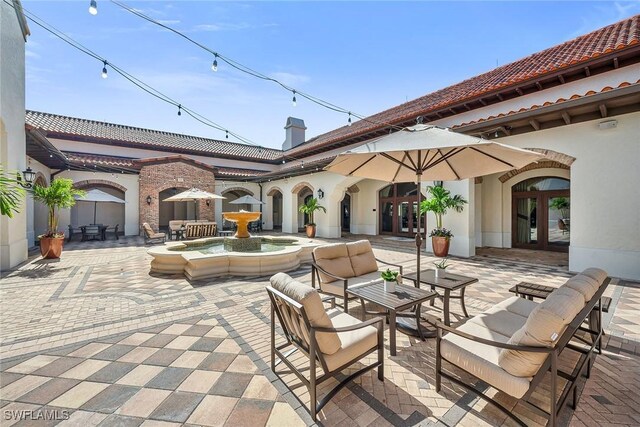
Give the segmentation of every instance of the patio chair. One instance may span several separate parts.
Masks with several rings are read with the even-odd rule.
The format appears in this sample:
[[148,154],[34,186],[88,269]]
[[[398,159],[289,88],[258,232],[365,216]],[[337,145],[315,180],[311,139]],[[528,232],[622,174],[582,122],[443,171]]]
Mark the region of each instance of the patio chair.
[[145,244],[156,242],[160,242],[164,243],[166,239],[166,233],[158,233],[154,232],[150,225],[146,222],[142,225],[144,233]]
[[75,227],[70,224],[68,226],[68,237],[67,242],[69,242],[71,241],[74,234],[82,234],[82,230],[81,227]]
[[[271,368],[276,374],[276,365],[283,361],[309,390],[310,398],[310,410],[313,420],[317,421],[317,414],[335,394],[356,377],[374,368],[378,367],[378,380],[384,381],[383,318],[377,317],[363,322],[335,308],[335,297],[328,297],[332,302],[332,308],[326,312],[319,294],[314,288],[294,280],[285,273],[278,273],[271,278],[271,286],[266,287],[271,301]],[[310,362],[309,379],[287,358],[298,349],[307,356]],[[377,361],[369,365],[365,365],[344,379],[339,379],[338,374],[343,370],[353,365],[366,356],[377,351]],[[317,386],[332,378],[337,378],[338,384],[318,404],[317,400]],[[276,315],[282,328],[286,343],[276,346],[276,338],[275,321]],[[318,377],[316,371],[318,361],[325,374]],[[285,353],[281,351],[291,346],[292,350]],[[276,364],[276,356],[281,360]]]
[[119,240],[119,236],[118,234],[119,228],[119,224],[117,224],[113,227],[107,227],[105,230],[105,240],[106,238],[106,233],[108,233],[113,232],[116,240]]
[[87,226],[81,227],[82,233],[82,237],[81,241],[95,240],[99,240],[102,239],[102,235],[100,226],[95,225],[91,225]]

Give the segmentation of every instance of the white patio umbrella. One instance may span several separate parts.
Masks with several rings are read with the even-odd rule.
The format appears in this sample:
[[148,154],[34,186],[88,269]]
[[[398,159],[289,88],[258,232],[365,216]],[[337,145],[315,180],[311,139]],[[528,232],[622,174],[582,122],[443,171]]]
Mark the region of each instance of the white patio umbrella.
[[267,203],[261,201],[250,195],[246,195],[241,197],[230,202],[228,203],[233,204],[239,204],[237,205],[245,204],[254,205],[256,204],[263,205]]
[[93,189],[88,191],[87,191],[85,195],[81,197],[77,195],[76,199],[77,201],[90,202],[94,202],[94,218],[93,222],[95,225],[96,221],[97,203],[118,203],[123,204],[127,202],[117,197],[105,192],[98,189]]
[[198,205],[197,204],[198,200],[225,199],[225,197],[212,193],[196,188],[191,188],[180,193],[165,199],[162,201],[168,202],[193,201],[196,205],[195,215],[197,221],[197,210]]
[[[376,139],[371,142],[340,154],[324,169],[329,171],[348,176],[354,176],[392,182],[417,181],[418,207],[421,202],[421,180],[461,180],[520,168],[545,157],[538,153],[466,135],[431,125],[419,124]],[[417,261],[417,279],[420,284],[420,249],[422,242],[419,222],[417,232],[415,236]]]

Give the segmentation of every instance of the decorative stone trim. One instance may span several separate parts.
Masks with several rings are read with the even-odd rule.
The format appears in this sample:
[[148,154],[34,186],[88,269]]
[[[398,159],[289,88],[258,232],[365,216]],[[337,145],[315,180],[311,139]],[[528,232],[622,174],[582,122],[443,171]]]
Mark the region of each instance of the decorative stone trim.
[[298,194],[306,187],[310,189],[313,194],[315,190],[313,186],[307,182],[301,182],[294,186],[291,190],[292,194]]
[[127,192],[127,188],[120,184],[111,181],[98,179],[93,179],[89,180],[85,180],[74,183],[74,187],[78,189],[82,189],[90,187],[100,187],[98,186],[106,187],[110,187],[118,190],[123,192]]
[[548,158],[544,161],[549,160],[554,161],[559,163],[570,167],[577,158],[555,151],[546,149],[534,148],[526,148],[527,150],[537,152],[546,156]]
[[483,182],[483,177],[481,176],[479,177],[475,177],[474,182],[474,184],[482,184]]
[[285,194],[284,193],[281,188],[280,188],[276,186],[274,187],[273,187],[268,191],[266,195],[269,196],[274,196],[276,192],[280,192],[281,195]]
[[43,187],[49,186],[48,181],[43,173],[38,171],[36,174],[36,177],[33,183]]
[[223,195],[226,193],[234,191],[241,191],[248,194],[252,196],[255,196],[255,193],[252,191],[243,187],[235,186],[237,187],[224,188],[221,192],[220,194]]
[[359,187],[355,184],[347,188],[346,192],[352,194],[358,193],[360,191]]
[[564,164],[554,161],[541,161],[536,163],[532,163],[523,167],[519,169],[510,171],[506,173],[499,177],[499,180],[503,183],[507,181],[513,177],[523,172],[538,169],[549,168],[570,169],[570,167]]

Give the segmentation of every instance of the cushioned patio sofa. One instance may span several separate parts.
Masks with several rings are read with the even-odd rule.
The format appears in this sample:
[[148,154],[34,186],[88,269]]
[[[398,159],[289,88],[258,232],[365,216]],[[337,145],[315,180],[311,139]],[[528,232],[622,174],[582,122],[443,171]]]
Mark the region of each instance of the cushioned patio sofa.
[[[572,407],[577,405],[577,381],[583,373],[588,377],[595,354],[594,349],[601,344],[602,329],[600,300],[610,280],[603,270],[591,268],[571,278],[540,303],[515,296],[470,319],[458,328],[449,327],[438,321],[434,322],[437,327],[436,358],[436,391],[440,392],[442,376],[474,392],[495,405],[520,425],[527,425],[509,410],[480,390],[465,381],[452,370],[444,371],[442,362],[446,361],[496,389],[513,397],[533,412],[548,419],[550,425],[555,427],[557,415],[572,394]],[[530,398],[548,372],[551,383],[549,389],[542,392],[549,394],[549,408],[543,408],[531,402]],[[566,350],[579,354],[577,366],[570,372],[562,371],[558,365],[558,358]],[[558,398],[558,377],[567,381]]]

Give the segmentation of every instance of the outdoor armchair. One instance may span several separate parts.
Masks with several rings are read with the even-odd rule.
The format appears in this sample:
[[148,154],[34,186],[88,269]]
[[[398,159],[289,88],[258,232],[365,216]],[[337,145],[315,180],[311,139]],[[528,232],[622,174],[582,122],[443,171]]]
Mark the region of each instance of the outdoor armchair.
[[350,298],[347,292],[348,287],[381,280],[380,269],[391,267],[402,275],[402,266],[381,260],[375,257],[370,243],[367,239],[354,242],[331,244],[314,248],[312,255],[312,286],[317,288],[323,293],[343,298],[344,302],[344,311],[348,313],[348,302]]
[[166,238],[166,233],[158,233],[154,232],[150,225],[145,222],[142,226],[143,228],[145,243],[146,244],[154,242],[160,242],[164,243]]
[[[383,318],[376,318],[363,322],[335,308],[335,298],[331,297],[333,309],[326,311],[320,296],[316,290],[309,286],[296,281],[284,273],[278,273],[271,278],[271,285],[266,288],[271,301],[271,369],[276,373],[276,367],[281,361],[292,371],[309,390],[310,398],[310,410],[313,420],[317,421],[317,414],[336,393],[356,377],[374,368],[378,367],[378,380],[384,381]],[[377,351],[377,361],[365,366],[343,379],[336,377],[341,371],[353,365],[366,356]],[[305,354],[309,360],[309,379],[287,358],[297,350]],[[326,394],[320,402],[317,401],[317,386],[331,378],[337,378],[339,384]],[[276,317],[277,317],[286,340],[284,344],[276,345]],[[316,371],[318,362],[324,374],[318,376]],[[283,349],[294,347],[291,351],[283,353]],[[280,359],[277,363],[276,357]]]

